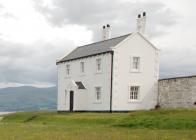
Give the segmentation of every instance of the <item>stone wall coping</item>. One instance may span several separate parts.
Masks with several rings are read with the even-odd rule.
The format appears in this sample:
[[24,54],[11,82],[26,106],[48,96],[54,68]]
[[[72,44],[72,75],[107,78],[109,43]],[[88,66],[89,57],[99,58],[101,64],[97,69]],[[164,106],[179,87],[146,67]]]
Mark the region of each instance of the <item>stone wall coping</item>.
[[190,76],[183,76],[175,77],[167,78],[159,79],[159,81],[168,80],[182,79],[185,78],[191,78],[195,77],[196,79],[196,75],[192,75]]

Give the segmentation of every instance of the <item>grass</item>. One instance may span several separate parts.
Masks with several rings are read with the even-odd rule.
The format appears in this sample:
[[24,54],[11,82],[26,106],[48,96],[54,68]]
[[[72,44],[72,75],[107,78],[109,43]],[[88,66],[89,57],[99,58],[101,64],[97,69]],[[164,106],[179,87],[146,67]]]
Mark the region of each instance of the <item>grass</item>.
[[0,140],[66,140],[192,140],[196,139],[196,110],[194,109],[189,110],[183,109],[177,110],[161,110],[145,111],[141,111],[126,113],[63,113],[59,114],[55,112],[30,112],[18,113],[7,115],[1,120],[0,125]]

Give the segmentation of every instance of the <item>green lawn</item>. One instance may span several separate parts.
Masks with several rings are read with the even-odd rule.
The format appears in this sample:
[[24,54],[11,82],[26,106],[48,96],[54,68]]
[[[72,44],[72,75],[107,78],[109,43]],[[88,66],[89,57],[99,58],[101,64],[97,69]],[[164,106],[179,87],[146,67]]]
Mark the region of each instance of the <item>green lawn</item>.
[[0,140],[196,140],[196,109],[188,110],[182,109],[177,110],[163,110],[145,111],[141,111],[126,113],[61,113],[59,114],[55,112],[35,112],[17,113],[8,115],[3,118],[0,123]]

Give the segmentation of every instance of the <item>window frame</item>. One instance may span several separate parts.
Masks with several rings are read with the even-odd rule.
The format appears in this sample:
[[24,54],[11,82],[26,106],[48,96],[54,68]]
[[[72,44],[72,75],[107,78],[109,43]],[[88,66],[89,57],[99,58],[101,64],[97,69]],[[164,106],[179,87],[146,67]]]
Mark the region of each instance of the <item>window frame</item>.
[[[130,58],[130,72],[137,72],[135,73],[140,72],[141,72],[141,56],[139,55],[132,55]],[[139,67],[137,69],[132,67],[135,65],[133,64],[137,62],[134,62],[134,58],[139,58],[137,63],[138,63],[137,67]]]
[[[70,64],[66,64],[66,75],[67,77],[70,76],[71,70],[71,65]],[[68,68],[68,66],[69,66],[69,67]]]
[[[96,86],[95,89],[95,96],[94,94],[95,98],[95,102],[97,103],[100,103],[102,100],[102,90],[101,86]],[[98,88],[99,90],[100,91],[97,90]],[[100,99],[97,98],[98,96],[99,98]],[[99,92],[99,96],[98,94]]]
[[80,72],[81,74],[85,73],[85,65],[84,61],[81,61],[80,64]]
[[65,101],[64,103],[66,106],[67,102],[67,95],[68,97],[67,93],[68,95],[68,91],[69,90],[65,89],[64,94],[64,99]]
[[102,68],[102,59],[101,58],[97,58],[96,61],[96,72],[101,72]]
[[[140,97],[141,87],[140,85],[131,85],[129,86],[128,87],[128,101],[132,102],[136,102],[140,101]],[[137,96],[136,94],[135,91],[136,93],[135,88],[137,87],[138,88],[137,92]],[[132,87],[134,90],[131,90]],[[129,97],[133,96],[132,97],[132,98]],[[138,96],[137,97],[137,98],[134,97]],[[131,96],[131,94],[132,94],[132,95]]]

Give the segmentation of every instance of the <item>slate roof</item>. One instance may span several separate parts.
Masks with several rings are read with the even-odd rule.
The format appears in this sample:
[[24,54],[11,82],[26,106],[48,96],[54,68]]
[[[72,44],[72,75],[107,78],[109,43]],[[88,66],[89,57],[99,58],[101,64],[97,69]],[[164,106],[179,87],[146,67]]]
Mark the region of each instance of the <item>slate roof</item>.
[[59,61],[56,63],[59,63],[75,59],[82,58],[84,57],[98,54],[112,51],[111,47],[113,47],[120,43],[121,42],[130,35],[132,34],[128,34],[126,35],[125,35],[114,38],[102,41],[90,44],[78,47]]

